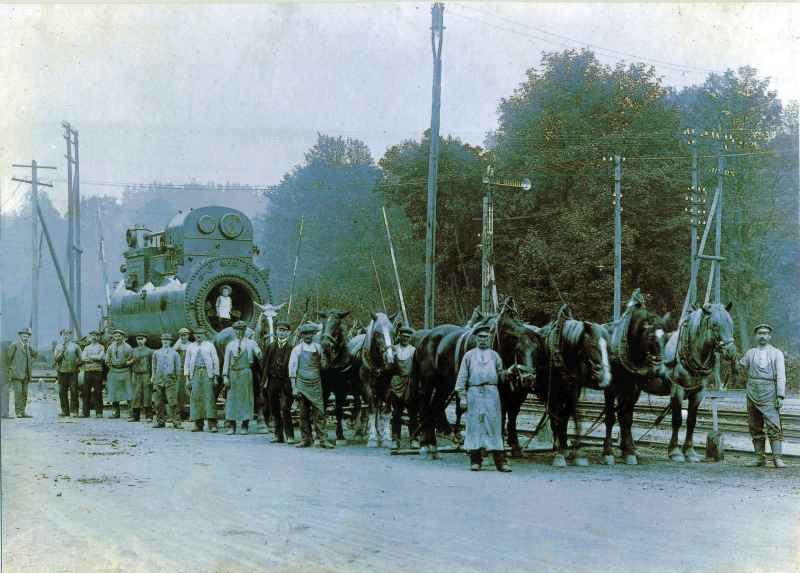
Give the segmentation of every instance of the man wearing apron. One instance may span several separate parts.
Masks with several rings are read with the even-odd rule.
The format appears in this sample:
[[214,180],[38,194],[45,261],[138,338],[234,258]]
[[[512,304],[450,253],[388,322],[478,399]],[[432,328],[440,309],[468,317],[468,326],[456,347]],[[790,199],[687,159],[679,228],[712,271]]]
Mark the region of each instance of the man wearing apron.
[[[131,366],[133,362],[133,348],[125,342],[125,332],[117,328],[112,332],[113,340],[106,350],[106,363],[109,369],[107,380],[108,401],[112,403],[114,410],[112,418],[120,418],[120,401],[126,401],[130,404],[132,398],[131,375]],[[133,418],[133,408],[129,408],[129,418]]]
[[324,358],[320,344],[313,341],[313,337],[317,330],[315,326],[307,323],[300,328],[301,342],[292,349],[289,360],[289,375],[292,385],[294,394],[297,398],[300,406],[300,423],[302,440],[295,446],[302,448],[312,446],[312,424],[316,437],[318,447],[329,449],[336,447],[327,440],[325,414],[322,390],[321,371],[324,366]]
[[[399,330],[399,343],[394,346],[395,365],[396,370],[391,380],[391,387],[389,399],[392,411],[391,424],[391,449],[398,449],[401,437],[402,421],[403,410],[408,407],[409,421],[409,435],[415,435],[417,423],[416,409],[413,403],[411,393],[411,378],[415,348],[410,342],[414,331],[410,327],[402,326]],[[416,440],[412,439],[411,448],[417,448]]]
[[490,346],[490,329],[488,325],[474,329],[478,346],[465,353],[460,366],[455,389],[461,401],[463,408],[467,410],[465,448],[470,453],[471,471],[481,470],[482,456],[482,449],[492,452],[497,471],[510,472],[511,468],[505,459],[503,443],[501,406],[497,385],[503,375],[501,358]]
[[215,379],[219,376],[220,370],[219,360],[216,349],[212,343],[207,340],[207,330],[198,327],[195,331],[196,342],[188,349],[184,368],[186,380],[187,392],[190,397],[190,417],[194,424],[192,432],[202,431],[204,420],[208,420],[209,430],[213,433],[217,433],[216,403],[214,387]]
[[183,370],[185,362],[187,351],[194,343],[190,341],[191,330],[183,326],[178,332],[179,338],[172,347],[179,355],[181,367],[181,374],[179,375],[177,401],[178,412],[181,419],[186,419],[185,411],[188,400],[186,385],[187,380],[183,374]]
[[236,338],[227,344],[225,351],[223,369],[223,382],[227,390],[227,395],[225,407],[227,429],[226,434],[231,435],[235,433],[237,421],[241,426],[240,434],[247,434],[249,430],[249,422],[254,412],[253,378],[252,367],[254,362],[261,359],[262,353],[257,343],[246,335],[247,324],[241,320],[232,325],[236,333]]
[[[783,436],[780,418],[780,409],[785,396],[786,377],[783,353],[769,344],[772,327],[766,324],[761,324],[754,329],[758,346],[747,351],[738,364],[747,370],[747,383],[746,387],[749,428],[753,441],[756,457],[755,466],[766,466],[766,437],[769,437],[773,456],[773,463],[776,468],[784,468],[785,464],[782,459],[782,444]],[[766,436],[764,430],[766,424]]]

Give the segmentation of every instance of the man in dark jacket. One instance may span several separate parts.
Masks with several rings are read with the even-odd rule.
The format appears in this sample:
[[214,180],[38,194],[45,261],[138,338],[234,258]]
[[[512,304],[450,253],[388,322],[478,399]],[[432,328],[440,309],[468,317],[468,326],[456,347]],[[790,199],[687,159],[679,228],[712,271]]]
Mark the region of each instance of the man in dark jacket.
[[31,381],[33,359],[38,355],[29,343],[32,334],[30,329],[19,330],[19,339],[11,344],[7,354],[6,361],[7,376],[13,390],[15,413],[17,418],[28,418],[33,417],[26,413],[28,386]]
[[289,339],[291,327],[287,321],[279,320],[276,324],[276,337],[274,341],[266,346],[261,366],[262,378],[262,387],[266,392],[269,409],[274,419],[274,431],[275,437],[272,441],[276,443],[294,443],[295,439],[291,415],[291,408],[293,400],[291,383],[288,370],[289,359],[292,349]]

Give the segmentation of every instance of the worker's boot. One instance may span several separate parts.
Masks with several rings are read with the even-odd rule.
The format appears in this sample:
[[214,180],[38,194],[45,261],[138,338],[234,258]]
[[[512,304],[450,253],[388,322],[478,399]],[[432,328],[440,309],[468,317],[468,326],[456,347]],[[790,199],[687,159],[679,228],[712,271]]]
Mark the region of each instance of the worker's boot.
[[494,462],[497,470],[501,472],[511,472],[512,470],[510,464],[506,461],[505,452],[503,451],[494,451],[493,456]]
[[247,435],[249,432],[249,420],[245,420],[241,422],[240,434],[243,435]]
[[152,408],[148,407],[147,406],[144,410],[144,418],[149,421],[151,420],[153,416],[152,412]]
[[227,428],[225,434],[228,435],[232,435],[235,433],[235,429],[236,423],[234,422],[231,422],[227,423]]
[[129,422],[138,422],[140,419],[140,409],[138,408],[131,408],[130,413],[131,411],[131,413],[128,419]]
[[470,471],[479,471],[481,468],[482,458],[482,454],[480,450],[472,450],[469,452],[470,458]]
[[120,402],[114,402],[112,405],[114,410],[113,415],[110,417],[115,418],[120,418],[121,416]]
[[748,464],[753,467],[763,467],[766,465],[765,444],[766,440],[763,438],[753,439],[754,450],[756,459]]
[[778,440],[770,440],[771,447],[773,458],[773,463],[776,468],[784,468],[785,464],[782,458],[782,441]]
[[203,430],[203,420],[201,419],[199,420],[195,420],[194,422],[194,426],[192,427],[191,432],[202,432]]
[[217,433],[218,431],[217,419],[208,419],[209,429],[210,433]]

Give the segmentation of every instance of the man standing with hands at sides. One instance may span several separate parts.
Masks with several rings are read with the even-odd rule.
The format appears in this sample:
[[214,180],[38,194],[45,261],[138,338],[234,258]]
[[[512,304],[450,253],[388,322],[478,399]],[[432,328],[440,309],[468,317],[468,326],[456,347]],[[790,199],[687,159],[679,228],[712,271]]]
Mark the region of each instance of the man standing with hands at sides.
[[497,471],[510,472],[511,468],[505,459],[502,430],[502,415],[499,394],[497,386],[504,376],[501,357],[490,346],[491,335],[489,326],[482,326],[475,329],[477,347],[465,353],[460,366],[455,389],[462,403],[462,408],[467,409],[465,448],[470,454],[471,471],[481,470],[482,456],[482,449],[492,452]]
[[[114,410],[112,418],[120,418],[120,401],[130,402],[132,397],[131,384],[131,366],[133,362],[133,349],[125,340],[125,332],[119,329],[115,329],[112,334],[113,340],[106,351],[106,363],[109,368],[107,379],[108,400],[112,403]],[[129,408],[129,418],[133,416],[132,408]]]
[[186,387],[186,379],[183,374],[183,368],[185,362],[187,351],[194,344],[189,338],[192,333],[188,328],[182,327],[178,332],[178,340],[174,343],[173,348],[179,355],[181,366],[181,372],[179,376],[179,382],[177,392],[177,406],[179,415],[183,420],[186,405],[188,402],[188,395]]
[[89,343],[82,351],[81,360],[84,372],[82,413],[80,417],[89,417],[91,408],[95,409],[96,418],[103,418],[103,399],[102,395],[103,383],[103,371],[106,352],[99,340],[100,332],[95,330],[89,333],[88,337]]
[[62,329],[60,333],[63,338],[56,346],[54,352],[54,360],[56,365],[59,390],[59,395],[61,410],[59,417],[78,416],[79,401],[78,394],[78,373],[81,357],[81,351],[79,347],[72,339],[72,329]]
[[28,385],[31,381],[33,360],[37,355],[36,351],[30,347],[29,343],[32,333],[29,328],[18,331],[19,339],[10,345],[8,352],[6,366],[8,372],[7,377],[10,381],[13,389],[15,413],[17,418],[32,418],[26,413]]
[[152,370],[153,398],[156,420],[152,427],[157,428],[164,428],[166,420],[165,415],[171,420],[175,429],[182,429],[181,419],[177,409],[177,386],[183,371],[178,353],[171,347],[172,335],[164,332],[161,336],[162,347],[153,353],[152,360]]
[[320,344],[312,341],[317,329],[314,325],[306,323],[300,328],[301,342],[292,349],[290,356],[288,369],[294,395],[299,399],[300,410],[301,440],[296,446],[302,448],[312,446],[312,424],[317,440],[317,445],[322,448],[331,449],[336,446],[328,442],[326,432],[326,423],[321,378],[321,371],[326,365]]
[[288,366],[292,347],[289,342],[291,326],[287,321],[279,320],[275,323],[276,337],[274,341],[266,346],[262,366],[262,385],[267,402],[265,409],[269,409],[272,413],[274,424],[274,443],[284,443],[288,440],[290,444],[295,442],[293,425],[291,415],[291,407],[293,399],[291,383]]
[[249,422],[254,413],[253,376],[251,367],[256,360],[260,360],[262,356],[261,350],[255,341],[245,336],[247,327],[246,322],[239,320],[233,326],[236,333],[236,338],[227,344],[224,355],[223,374],[223,382],[227,390],[227,395],[225,407],[227,431],[225,435],[231,435],[235,433],[237,422],[241,424],[241,434],[247,434],[249,430]]
[[152,387],[151,383],[152,375],[152,356],[154,351],[146,346],[146,336],[139,333],[136,337],[137,346],[133,349],[132,376],[132,399],[131,404],[133,416],[129,417],[129,421],[139,421],[144,408],[144,419],[151,419],[152,401]]
[[209,430],[213,433],[217,433],[216,406],[214,383],[220,372],[219,360],[215,346],[207,338],[207,331],[201,327],[195,330],[195,343],[188,348],[184,365],[184,374],[187,381],[186,386],[187,393],[190,397],[190,419],[195,423],[192,432],[203,431],[203,423],[207,418]]
[[[785,467],[782,457],[782,445],[783,435],[780,417],[780,410],[786,395],[786,382],[784,356],[782,352],[770,344],[772,328],[769,324],[760,324],[753,329],[757,339],[757,347],[749,349],[738,364],[747,370],[747,381],[746,386],[749,427],[756,455],[755,466],[766,466],[766,437],[770,438],[774,467],[779,468]],[[766,424],[766,436],[764,431]]]

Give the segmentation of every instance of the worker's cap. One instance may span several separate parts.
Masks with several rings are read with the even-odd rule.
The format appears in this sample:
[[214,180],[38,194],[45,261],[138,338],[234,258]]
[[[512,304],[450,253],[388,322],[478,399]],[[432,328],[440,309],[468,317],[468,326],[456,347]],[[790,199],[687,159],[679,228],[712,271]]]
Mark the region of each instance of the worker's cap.
[[124,331],[121,329],[114,329],[112,332],[112,334],[119,334],[125,337],[126,335],[125,331]]
[[72,329],[68,328],[64,328],[59,331],[59,335],[70,334],[74,333],[73,332]]
[[25,328],[18,331],[18,334],[25,334],[32,335],[32,330],[29,328]]
[[231,286],[227,285],[222,285],[220,290],[223,291],[227,289],[228,291],[232,291],[232,290]]
[[398,331],[400,335],[413,335],[415,330],[407,326],[401,326]]
[[277,320],[275,324],[275,328],[284,328],[288,330],[292,329],[290,322],[286,320]]
[[483,333],[490,333],[491,329],[492,328],[488,325],[484,324],[485,325],[480,325],[474,328],[473,332],[475,335]]
[[161,335],[161,339],[164,340],[172,340],[173,338],[172,334],[168,333],[164,333]]
[[195,335],[200,334],[207,334],[209,330],[203,327],[198,327],[193,330],[193,332]]
[[178,335],[189,334],[191,334],[191,332],[188,328],[184,327],[182,327],[182,328],[178,330]]
[[753,330],[754,334],[758,332],[758,330],[763,329],[767,329],[770,333],[773,331],[773,327],[771,325],[764,323],[757,325]]
[[233,328],[237,330],[244,330],[247,328],[247,324],[245,321],[239,320],[240,321],[236,321],[233,325]]
[[147,335],[143,333],[137,333],[135,336],[136,339],[144,338],[145,340],[147,337]]
[[304,323],[300,328],[300,334],[316,334],[317,330],[316,326],[310,323]]
[[102,333],[98,330],[93,330],[88,333],[90,335],[96,336],[100,336],[101,334]]

